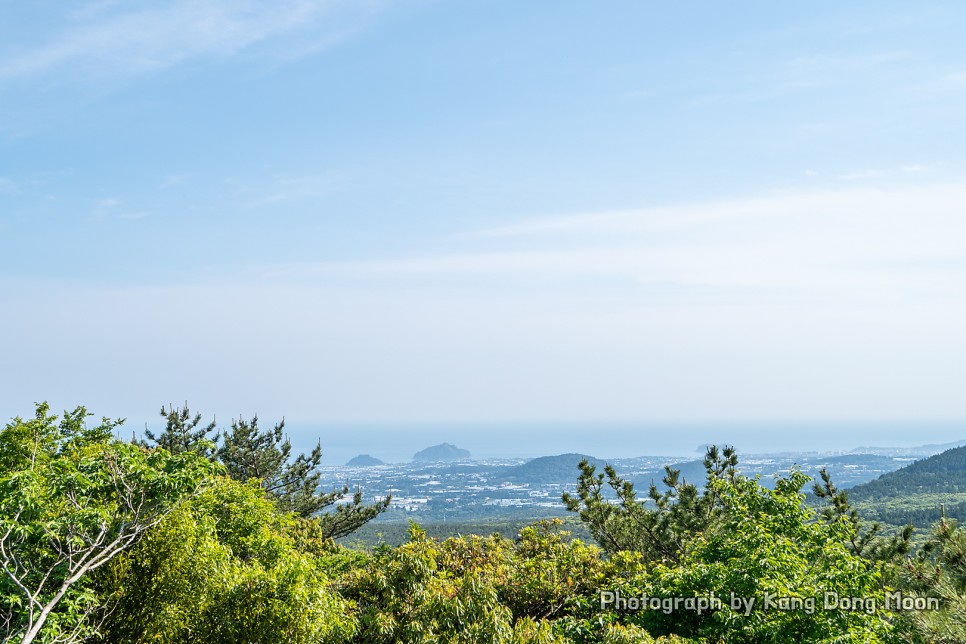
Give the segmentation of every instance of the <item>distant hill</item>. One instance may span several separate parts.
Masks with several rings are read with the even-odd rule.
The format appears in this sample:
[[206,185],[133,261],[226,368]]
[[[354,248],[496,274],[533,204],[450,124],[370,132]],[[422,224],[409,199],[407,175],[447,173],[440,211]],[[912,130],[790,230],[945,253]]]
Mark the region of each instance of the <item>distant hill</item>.
[[469,451],[448,443],[441,444],[429,447],[418,452],[413,457],[413,461],[420,462],[449,462],[469,459],[471,455]]
[[915,462],[892,472],[887,473],[872,481],[854,487],[849,490],[849,498],[853,500],[863,500],[920,493],[953,493],[966,492],[966,446],[950,449],[941,453]]
[[500,475],[508,481],[519,482],[541,483],[563,481],[569,481],[576,482],[579,476],[578,464],[585,459],[602,473],[605,462],[592,456],[576,453],[568,453],[554,456],[547,456],[535,458],[523,464],[509,468]]
[[383,461],[368,454],[361,454],[349,460],[346,464],[347,467],[367,467],[371,466],[384,465]]
[[889,456],[930,456],[935,455],[953,448],[960,447],[966,445],[966,439],[952,442],[940,444],[929,444],[910,447],[860,447],[850,450],[848,454],[871,454]]
[[864,516],[893,524],[903,524],[910,521],[917,526],[925,527],[941,517],[940,505],[945,505],[947,517],[961,520],[966,519],[966,446],[951,449],[918,461],[897,470],[885,474],[872,481],[848,489],[849,499],[854,502]]

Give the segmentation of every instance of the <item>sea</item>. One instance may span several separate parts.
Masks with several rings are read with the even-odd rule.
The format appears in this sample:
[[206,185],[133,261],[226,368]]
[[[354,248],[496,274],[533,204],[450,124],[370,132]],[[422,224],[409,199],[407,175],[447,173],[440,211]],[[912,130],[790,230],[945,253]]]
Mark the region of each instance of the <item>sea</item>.
[[524,422],[474,423],[460,422],[388,423],[286,422],[294,452],[309,451],[318,443],[322,445],[323,465],[339,465],[360,454],[368,454],[389,463],[410,462],[416,452],[433,445],[448,443],[469,450],[473,459],[512,459],[571,453],[579,453],[607,459],[659,456],[694,457],[703,454],[706,446],[712,444],[734,446],[740,454],[819,453],[846,452],[866,447],[911,447],[951,443],[966,440],[966,420],[936,421],[756,421],[709,421],[691,422],[669,421],[613,422]]

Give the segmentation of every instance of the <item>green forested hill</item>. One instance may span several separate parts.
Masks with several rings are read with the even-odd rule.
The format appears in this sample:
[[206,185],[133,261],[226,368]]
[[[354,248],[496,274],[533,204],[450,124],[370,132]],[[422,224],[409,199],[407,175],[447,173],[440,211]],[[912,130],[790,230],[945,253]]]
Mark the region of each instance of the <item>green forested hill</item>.
[[961,521],[966,520],[966,446],[951,449],[916,462],[864,484],[858,485],[848,490],[849,498],[865,517],[895,525],[910,523],[919,527],[926,527],[939,520],[944,509],[947,517]]
[[894,496],[921,493],[951,493],[966,492],[966,446],[951,449],[931,457],[918,461],[900,469],[883,475],[873,481],[853,487],[849,492],[850,499],[858,501]]
[[568,453],[554,456],[547,456],[535,458],[520,465],[508,468],[502,476],[508,481],[519,483],[541,483],[551,481],[566,481],[574,479],[580,462],[585,459],[603,471],[604,462],[592,456],[578,453]]

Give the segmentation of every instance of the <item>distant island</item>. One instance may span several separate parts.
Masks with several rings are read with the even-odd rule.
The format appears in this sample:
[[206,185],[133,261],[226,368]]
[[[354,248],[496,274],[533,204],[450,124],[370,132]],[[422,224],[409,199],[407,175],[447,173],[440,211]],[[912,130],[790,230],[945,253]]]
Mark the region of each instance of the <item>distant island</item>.
[[361,454],[349,460],[346,464],[347,467],[365,467],[382,465],[386,464],[383,461],[368,454]]
[[472,456],[468,450],[459,448],[454,445],[447,443],[437,445],[426,448],[416,453],[413,457],[413,461],[418,462],[449,462],[469,459]]

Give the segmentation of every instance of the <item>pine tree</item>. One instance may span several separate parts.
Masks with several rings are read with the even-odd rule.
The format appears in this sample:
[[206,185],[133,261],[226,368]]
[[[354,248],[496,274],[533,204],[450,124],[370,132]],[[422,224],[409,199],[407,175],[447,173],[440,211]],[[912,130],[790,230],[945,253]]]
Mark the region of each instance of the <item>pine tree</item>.
[[819,471],[821,482],[816,481],[813,486],[813,494],[827,503],[820,514],[824,521],[831,523],[840,521],[848,524],[851,528],[848,546],[853,553],[864,558],[881,561],[899,561],[911,552],[913,527],[909,524],[890,537],[882,537],[882,525],[876,521],[869,525],[862,521],[857,510],[851,505],[847,491],[838,489],[833,483],[826,469],[822,467]]
[[276,501],[280,509],[293,512],[305,518],[314,517],[318,520],[323,536],[330,539],[345,536],[373,518],[388,507],[389,498],[374,505],[364,505],[361,491],[357,490],[349,503],[339,504],[333,512],[320,514],[323,509],[342,500],[350,492],[347,486],[328,492],[319,492],[321,473],[318,469],[321,461],[321,447],[318,443],[309,455],[301,454],[292,461],[291,442],[284,434],[284,420],[269,429],[259,429],[257,415],[250,422],[241,418],[232,421],[230,430],[224,434],[222,444],[217,453],[219,459],[226,467],[230,477],[239,481],[257,479],[268,496]]
[[[267,496],[275,501],[280,510],[318,521],[318,533],[325,538],[337,538],[351,533],[386,509],[391,501],[387,498],[373,505],[364,505],[361,490],[357,490],[349,501],[340,503],[349,492],[348,486],[320,493],[321,473],[321,445],[317,444],[310,454],[299,454],[293,461],[291,443],[284,433],[284,420],[269,429],[259,429],[257,415],[250,422],[241,418],[233,420],[227,432],[217,432],[215,419],[203,427],[201,413],[192,415],[186,403],[182,408],[162,407],[160,415],[166,419],[166,428],[158,436],[146,428],[145,441],[135,441],[144,447],[162,447],[174,454],[191,451],[223,464],[232,479],[243,482],[256,478]],[[323,513],[324,508],[339,503],[333,511]]]
[[144,433],[147,440],[134,442],[146,447],[161,447],[173,454],[189,451],[194,451],[214,461],[215,453],[215,446],[221,434],[215,433],[213,437],[208,436],[216,429],[216,421],[214,417],[209,424],[199,427],[203,416],[199,413],[192,416],[186,402],[184,407],[176,408],[170,405],[167,409],[161,407],[160,414],[166,421],[166,428],[157,436],[146,427]]
[[680,470],[665,467],[664,490],[651,483],[647,499],[638,499],[633,483],[619,476],[611,465],[605,465],[604,473],[597,473],[595,466],[584,460],[579,464],[581,472],[574,494],[564,493],[562,499],[568,510],[576,513],[603,549],[612,555],[622,551],[637,551],[652,561],[675,562],[680,558],[686,543],[695,535],[711,531],[720,522],[722,506],[719,490],[722,483],[734,481],[739,476],[737,470],[738,456],[732,447],[709,446],[705,457],[706,483],[703,491],[680,476]]

